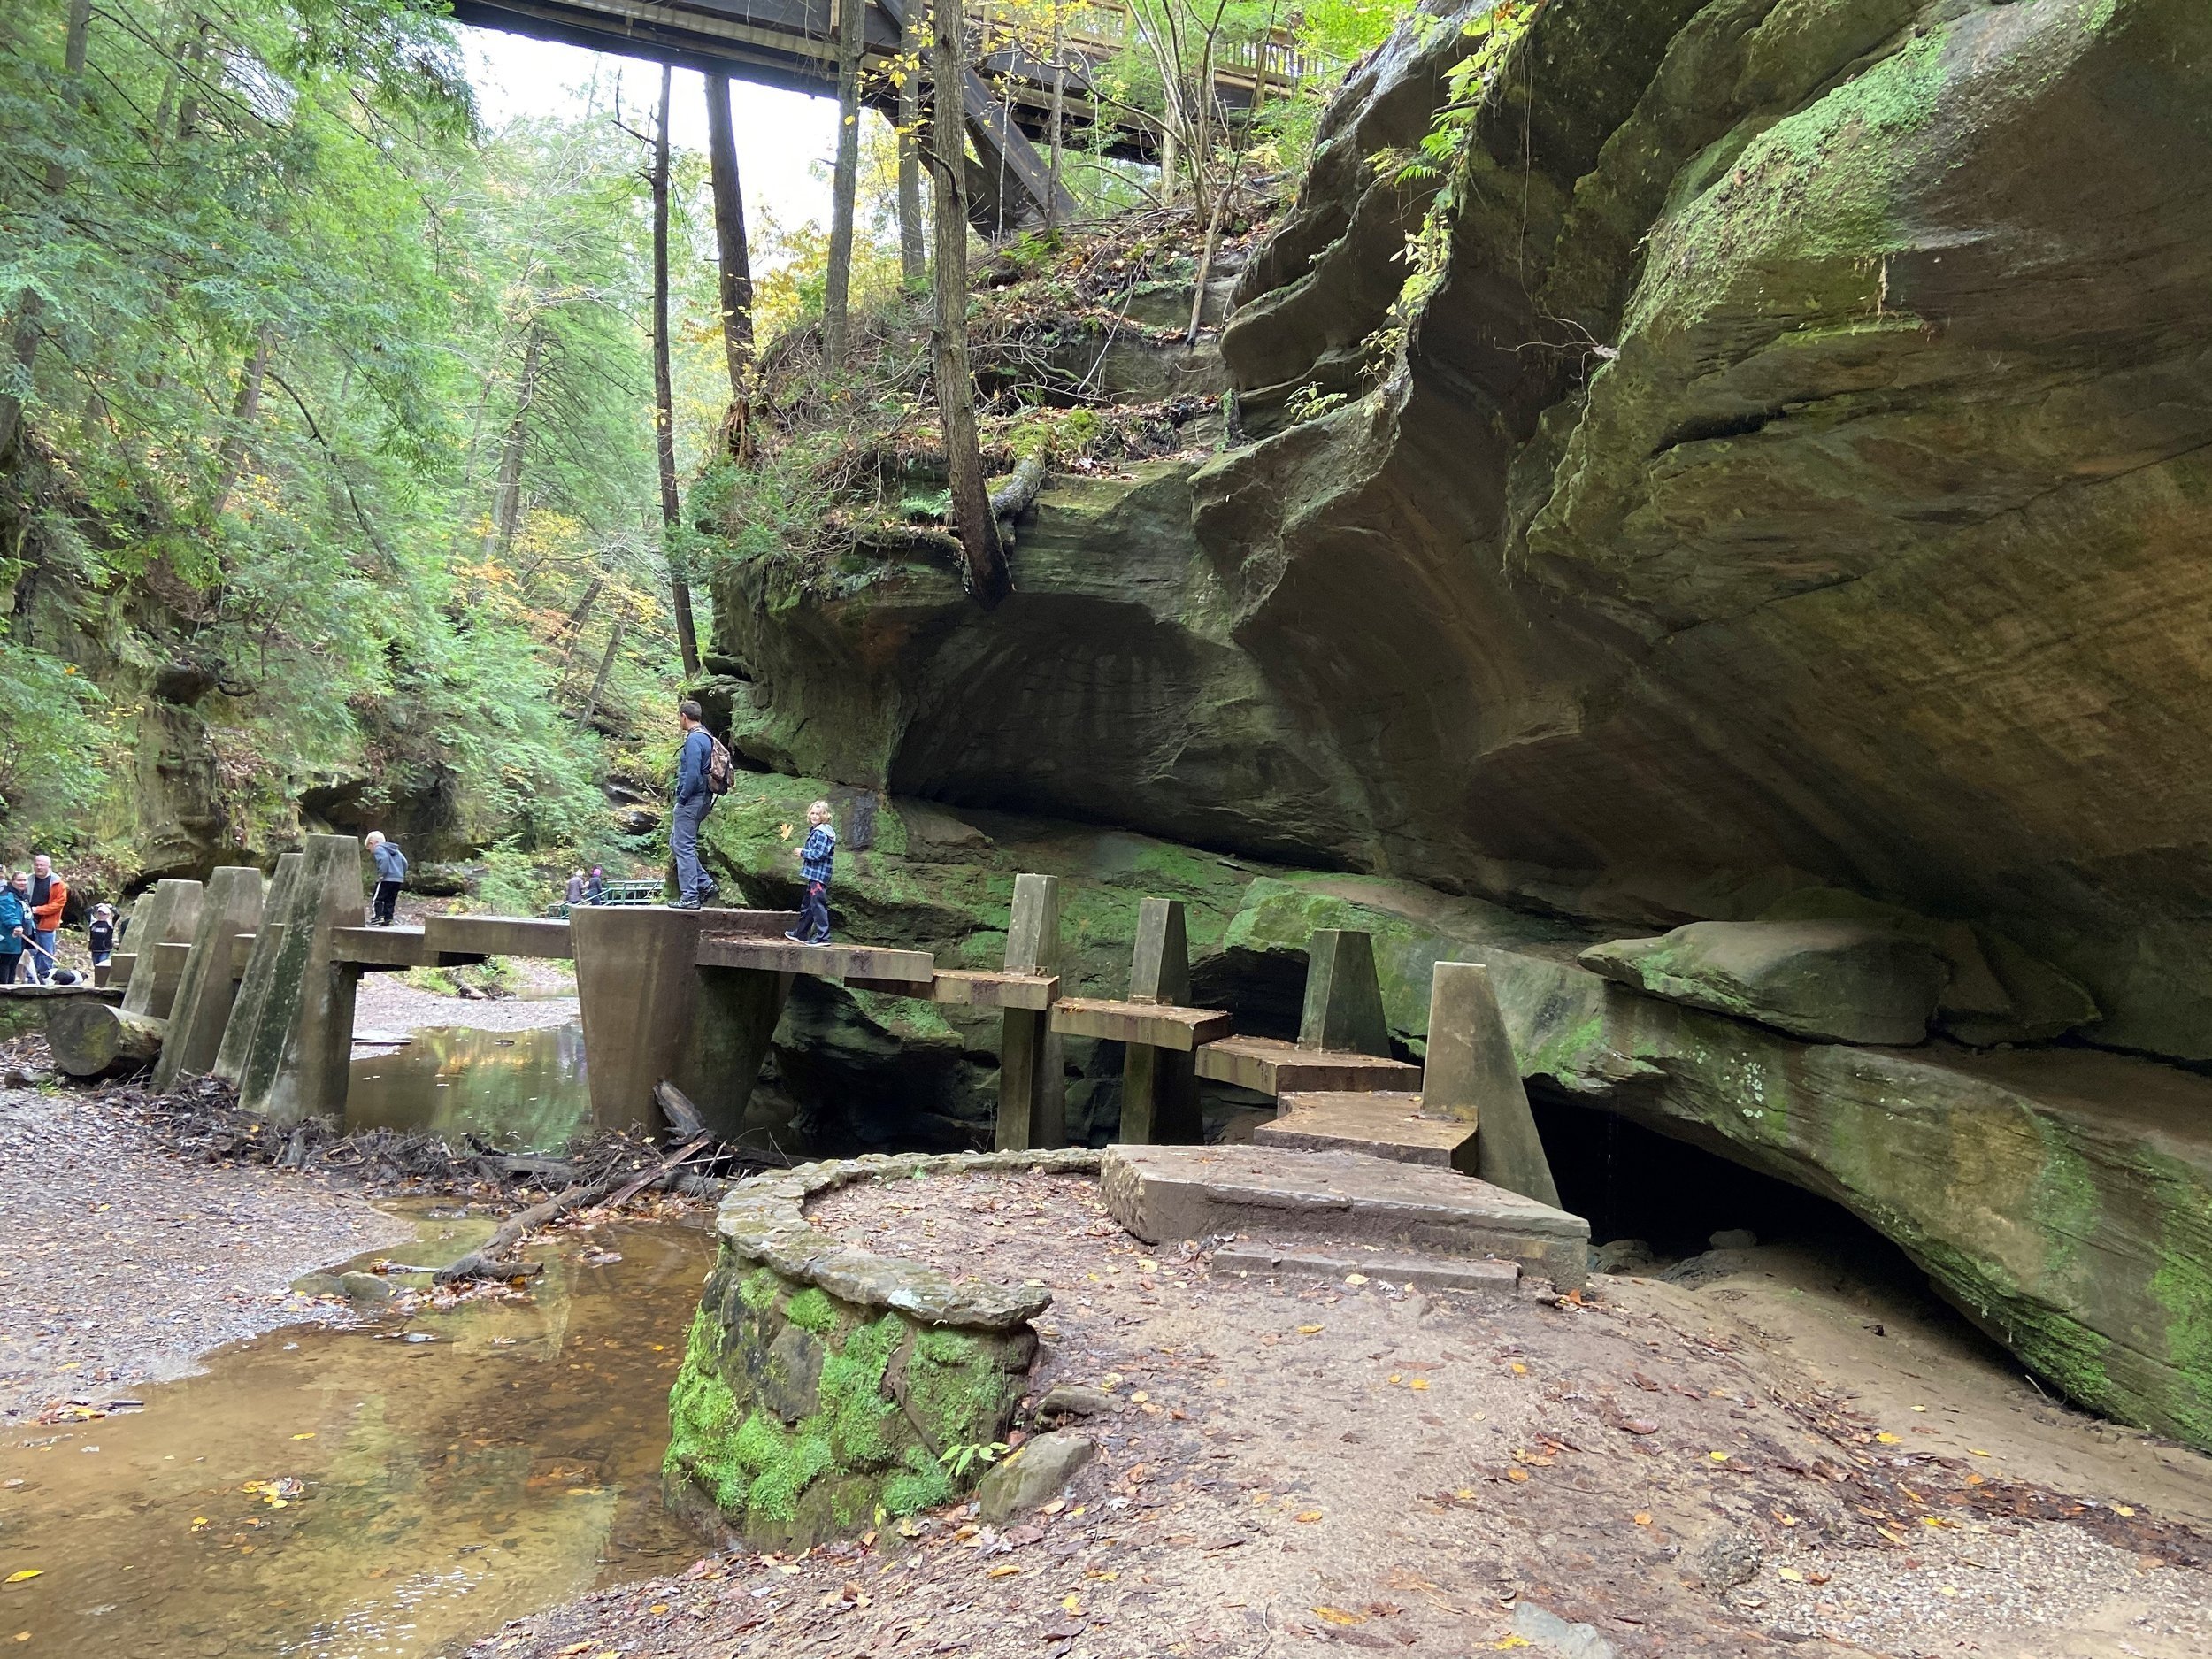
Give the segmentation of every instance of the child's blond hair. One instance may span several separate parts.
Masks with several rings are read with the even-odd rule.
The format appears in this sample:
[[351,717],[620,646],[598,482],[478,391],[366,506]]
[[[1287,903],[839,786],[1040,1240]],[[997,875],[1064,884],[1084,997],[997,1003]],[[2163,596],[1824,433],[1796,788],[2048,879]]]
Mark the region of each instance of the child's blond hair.
[[818,814],[826,818],[831,816],[831,809],[826,800],[818,799],[810,804],[807,814],[810,818]]

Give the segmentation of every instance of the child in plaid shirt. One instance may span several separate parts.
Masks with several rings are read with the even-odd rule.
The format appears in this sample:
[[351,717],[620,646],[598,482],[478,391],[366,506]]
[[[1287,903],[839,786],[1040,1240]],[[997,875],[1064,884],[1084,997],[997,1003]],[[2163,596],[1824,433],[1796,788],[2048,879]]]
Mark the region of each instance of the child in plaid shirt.
[[819,945],[827,943],[830,936],[827,890],[831,879],[837,838],[827,801],[817,800],[808,809],[810,831],[800,852],[801,872],[806,891],[802,908],[801,932],[785,935],[795,942]]

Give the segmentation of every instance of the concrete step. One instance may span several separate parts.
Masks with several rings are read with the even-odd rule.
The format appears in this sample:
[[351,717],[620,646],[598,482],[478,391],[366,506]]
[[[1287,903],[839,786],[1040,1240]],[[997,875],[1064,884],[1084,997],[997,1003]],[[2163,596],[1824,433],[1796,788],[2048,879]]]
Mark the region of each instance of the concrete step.
[[1279,1118],[1254,1128],[1254,1144],[1308,1151],[1345,1151],[1471,1174],[1475,1171],[1475,1126],[1463,1121],[1421,1116],[1418,1093],[1324,1091],[1286,1093],[1279,1097]]
[[1106,1149],[1102,1170],[1102,1194],[1112,1215],[1133,1235],[1154,1245],[1238,1233],[1275,1239],[1294,1235],[1406,1248],[1425,1255],[1465,1260],[1495,1257],[1514,1262],[1565,1291],[1587,1282],[1589,1227],[1582,1218],[1448,1170],[1342,1151],[1301,1151],[1269,1146],[1117,1146]]
[[1310,1246],[1241,1240],[1218,1248],[1210,1261],[1211,1273],[1342,1279],[1356,1273],[1383,1285],[1410,1285],[1424,1288],[1512,1295],[1518,1287],[1522,1271],[1517,1262],[1490,1258],[1475,1260],[1366,1250],[1322,1250]]
[[1051,1006],[1050,1030],[1064,1034],[1125,1041],[1186,1052],[1229,1035],[1233,1020],[1226,1011],[1144,1002],[1086,998],[1063,998]]
[[1234,1034],[1207,1044],[1198,1053],[1197,1075],[1273,1096],[1293,1092],[1419,1090],[1421,1068],[1387,1056],[1301,1047],[1281,1040]]

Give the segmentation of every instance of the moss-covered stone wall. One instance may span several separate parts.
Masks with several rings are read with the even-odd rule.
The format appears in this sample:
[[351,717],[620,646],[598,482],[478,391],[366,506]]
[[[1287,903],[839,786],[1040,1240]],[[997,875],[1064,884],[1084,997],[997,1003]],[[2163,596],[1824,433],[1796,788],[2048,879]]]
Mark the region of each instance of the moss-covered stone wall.
[[713,1533],[734,1533],[760,1547],[800,1548],[947,1502],[983,1464],[956,1477],[944,1455],[954,1448],[1002,1440],[1025,1386],[1036,1341],[1030,1322],[1050,1301],[1045,1293],[949,1279],[928,1267],[834,1245],[801,1217],[807,1198],[853,1179],[913,1179],[975,1169],[1096,1167],[1095,1154],[1041,1153],[868,1158],[819,1164],[741,1185],[726,1202],[719,1221],[721,1249],[691,1326],[684,1360],[670,1397],[671,1442],[663,1467],[668,1502]]

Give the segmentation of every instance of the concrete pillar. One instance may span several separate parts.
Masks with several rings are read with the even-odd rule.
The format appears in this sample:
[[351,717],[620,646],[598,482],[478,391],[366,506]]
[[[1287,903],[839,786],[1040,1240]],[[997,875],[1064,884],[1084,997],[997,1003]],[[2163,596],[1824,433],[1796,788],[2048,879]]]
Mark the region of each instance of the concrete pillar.
[[[1148,1044],[1130,1043],[1125,1046],[1119,1141],[1134,1144],[1169,1143],[1194,1144],[1202,1140],[1194,1053],[1164,1050]],[[1179,901],[1148,898],[1141,902],[1128,1000],[1171,1005],[1187,1005],[1190,995],[1190,971],[1184,905]]]
[[269,986],[243,1057],[239,1084],[241,1106],[281,1127],[310,1117],[342,1118],[349,1078],[353,1011],[360,970],[333,962],[333,930],[365,924],[359,839],[349,835],[308,835],[284,909],[270,918],[283,926],[270,972]]
[[170,1013],[179,980],[178,969],[162,970],[161,943],[188,943],[194,935],[201,906],[203,885],[194,880],[164,879],[135,906],[127,938],[135,958],[122,1004],[124,1012],[163,1019]]
[[1422,1115],[1465,1122],[1476,1129],[1477,1173],[1486,1181],[1556,1208],[1559,1199],[1486,967],[1471,963],[1439,963],[1434,970],[1422,1094]]
[[283,933],[283,918],[290,903],[303,856],[298,851],[280,854],[263,902],[261,919],[245,972],[240,982],[212,1069],[214,1076],[238,1086],[259,1023],[267,1006]]
[[[1009,1009],[1002,1015],[1000,1094],[995,1142],[999,1150],[1057,1147],[1064,1144],[1064,1073],[1061,1037],[1050,1032],[1046,1012]],[[1056,878],[1024,873],[1017,877],[1003,965],[1008,972],[1056,974],[1060,964],[1059,899]]]
[[664,1079],[678,1080],[689,1051],[700,976],[695,966],[700,914],[665,907],[584,906],[573,910],[570,919],[594,1124],[601,1129],[621,1129],[657,1121],[652,1091]]
[[156,1090],[168,1091],[182,1078],[207,1075],[215,1063],[234,1005],[238,983],[232,976],[234,936],[257,932],[264,905],[264,879],[260,871],[249,867],[216,868],[203,896],[190,951],[170,1014],[169,1030],[151,1080]]
[[1313,933],[1308,944],[1308,966],[1299,1039],[1300,1048],[1389,1056],[1392,1053],[1370,934],[1363,932],[1323,928]]

